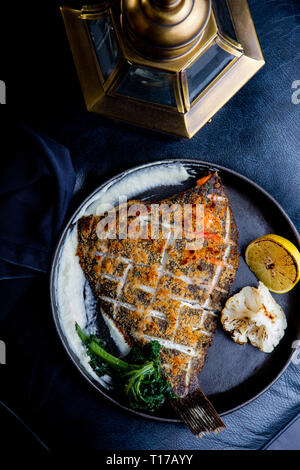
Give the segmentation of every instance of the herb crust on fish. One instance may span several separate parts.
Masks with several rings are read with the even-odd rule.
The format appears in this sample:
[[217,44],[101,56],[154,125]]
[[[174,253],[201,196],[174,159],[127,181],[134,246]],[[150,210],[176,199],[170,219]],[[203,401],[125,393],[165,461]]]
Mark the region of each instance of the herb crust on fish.
[[[206,355],[219,321],[219,313],[222,309],[227,298],[238,266],[238,232],[224,187],[218,174],[214,173],[202,179],[196,187],[159,202],[169,206],[176,204],[182,208],[186,203],[192,206],[203,205],[204,209],[203,246],[198,249],[187,249],[188,237],[184,235],[182,239],[175,239],[173,226],[175,215],[171,215],[171,224],[158,224],[158,238],[151,238],[149,225],[146,220],[147,237],[134,239],[113,238],[98,238],[97,226],[104,216],[85,216],[78,220],[78,246],[77,253],[80,264],[98,302],[100,311],[112,320],[130,344],[137,342],[142,344],[156,339],[161,345],[161,361],[164,374],[169,381],[176,395],[183,397],[198,389],[197,376],[201,370]],[[138,204],[143,204],[147,213],[151,213],[151,205],[138,200]],[[118,228],[120,209],[117,209],[116,220]],[[136,201],[129,201],[128,207],[132,206]],[[136,214],[130,221],[140,216]]]

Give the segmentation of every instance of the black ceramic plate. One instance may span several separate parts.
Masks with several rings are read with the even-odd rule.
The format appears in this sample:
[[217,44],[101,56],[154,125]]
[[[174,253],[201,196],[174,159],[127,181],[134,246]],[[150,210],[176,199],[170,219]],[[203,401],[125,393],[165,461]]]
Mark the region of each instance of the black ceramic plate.
[[[212,402],[220,414],[224,415],[244,405],[265,391],[280,375],[287,366],[293,353],[292,343],[300,337],[300,318],[297,306],[300,300],[299,285],[290,292],[282,295],[274,295],[275,300],[280,304],[287,316],[288,326],[284,337],[272,353],[266,354],[248,344],[244,346],[234,343],[220,326],[215,336],[199,378],[200,387]],[[136,194],[136,198],[151,200],[158,200],[184,190],[193,186],[195,180],[200,177],[204,170],[215,168],[219,171],[228,194],[239,231],[240,263],[231,294],[235,293],[247,285],[257,286],[257,280],[244,262],[244,254],[246,246],[257,237],[271,233],[282,235],[299,246],[299,236],[289,217],[275,200],[265,191],[256,184],[238,173],[216,165],[194,160],[166,160],[137,167],[128,172],[136,172],[143,168],[159,165],[182,163],[185,167],[193,170],[193,176],[182,185],[158,186],[148,191]],[[67,225],[58,244],[54,258],[51,274],[51,299],[54,318],[59,335],[68,353],[80,371],[99,391],[103,395],[120,406],[126,408],[116,396],[113,389],[108,390],[98,383],[81,364],[69,345],[61,326],[57,309],[56,289],[55,289],[58,265],[66,234],[80,210],[101,188],[117,184],[127,172],[124,172],[98,188],[82,205],[73,216]],[[171,408],[166,406],[153,415],[130,411],[137,414],[164,421],[178,421]],[[98,327],[102,336],[109,338],[106,326],[99,321]],[[114,349],[110,341],[109,346]]]

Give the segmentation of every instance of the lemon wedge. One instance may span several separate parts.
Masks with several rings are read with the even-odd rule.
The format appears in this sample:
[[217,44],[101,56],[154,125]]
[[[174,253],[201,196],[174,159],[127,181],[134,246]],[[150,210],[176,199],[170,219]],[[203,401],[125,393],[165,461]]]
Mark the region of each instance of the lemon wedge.
[[283,237],[272,234],[260,237],[249,244],[246,250],[245,257],[246,262],[257,278],[265,284],[270,291],[277,293],[285,293],[291,290],[299,280],[300,276],[300,255],[299,251],[293,243]]

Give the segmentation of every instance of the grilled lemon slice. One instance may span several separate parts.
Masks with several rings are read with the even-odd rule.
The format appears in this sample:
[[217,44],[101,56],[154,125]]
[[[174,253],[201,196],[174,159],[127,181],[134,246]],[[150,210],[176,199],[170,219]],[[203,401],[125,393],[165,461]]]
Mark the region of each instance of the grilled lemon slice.
[[249,244],[246,250],[245,257],[247,264],[259,280],[263,282],[267,286],[270,291],[277,293],[285,293],[291,290],[299,280],[300,276],[300,254],[295,245],[288,240],[278,235],[271,234],[260,237]]

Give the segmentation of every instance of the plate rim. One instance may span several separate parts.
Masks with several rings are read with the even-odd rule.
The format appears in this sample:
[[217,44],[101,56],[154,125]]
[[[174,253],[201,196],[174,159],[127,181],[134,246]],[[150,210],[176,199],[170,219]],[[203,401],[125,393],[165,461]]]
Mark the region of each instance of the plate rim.
[[[84,378],[103,396],[111,402],[129,413],[152,420],[163,422],[176,423],[180,423],[180,419],[155,416],[127,407],[109,395],[99,387],[99,383],[91,377],[82,365],[69,345],[65,337],[60,323],[55,301],[55,273],[60,252],[62,246],[66,235],[73,221],[90,199],[105,187],[109,188],[113,184],[124,177],[139,170],[149,167],[165,164],[191,164],[196,165],[204,169],[219,170],[232,175],[244,181],[253,186],[274,204],[288,223],[300,248],[300,236],[294,223],[278,201],[266,190],[254,181],[246,176],[236,171],[213,162],[209,162],[202,160],[178,158],[171,158],[173,159],[158,160],[137,165],[134,166],[117,174],[104,182],[88,195],[72,214],[64,225],[56,243],[52,256],[49,280],[51,311],[57,333],[68,356]],[[273,380],[258,393],[244,402],[226,411],[220,413],[221,418],[236,411],[249,404],[266,392],[281,376],[289,366],[294,352],[292,350],[285,364]]]

